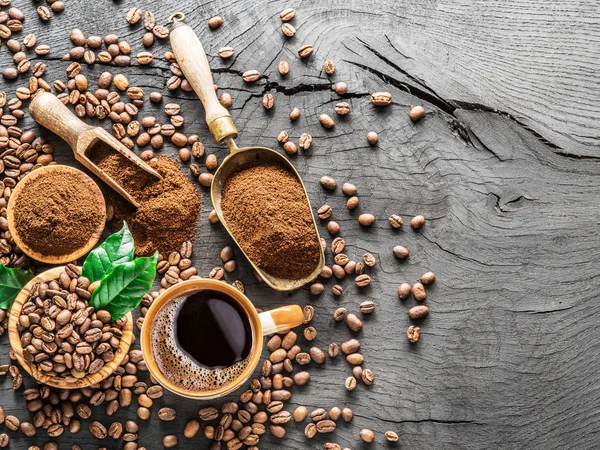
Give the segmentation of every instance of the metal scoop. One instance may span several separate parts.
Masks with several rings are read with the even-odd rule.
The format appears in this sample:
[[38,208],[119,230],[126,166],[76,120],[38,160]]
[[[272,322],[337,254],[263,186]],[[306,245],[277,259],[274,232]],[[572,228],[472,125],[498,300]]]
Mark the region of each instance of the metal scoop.
[[58,135],[70,145],[77,160],[133,205],[137,208],[139,204],[132,196],[109,175],[92,162],[89,156],[101,142],[106,144],[136,165],[142,170],[162,180],[161,175],[144,162],[123,144],[104,129],[100,127],[94,127],[85,123],[74,114],[53,94],[46,92],[36,94],[30,104],[29,111],[35,121]]
[[210,132],[217,143],[226,143],[231,153],[225,158],[214,176],[211,188],[211,197],[216,212],[222,224],[243,251],[242,247],[224,219],[221,207],[221,193],[226,180],[232,173],[248,163],[265,162],[276,164],[285,168],[293,174],[301,184],[310,210],[316,238],[315,245],[319,245],[320,257],[319,262],[311,274],[304,278],[296,280],[280,278],[269,274],[259,267],[245,254],[259,276],[273,289],[281,291],[288,291],[297,289],[316,278],[322,270],[325,260],[323,251],[319,243],[320,239],[306,190],[299,175],[294,167],[284,156],[273,150],[263,147],[254,147],[238,148],[234,140],[239,135],[228,111],[219,102],[216,95],[210,67],[203,47],[193,29],[183,23],[184,15],[176,12],[170,19],[173,24],[173,29],[170,35],[171,44],[178,63],[182,71],[204,106],[206,119]]

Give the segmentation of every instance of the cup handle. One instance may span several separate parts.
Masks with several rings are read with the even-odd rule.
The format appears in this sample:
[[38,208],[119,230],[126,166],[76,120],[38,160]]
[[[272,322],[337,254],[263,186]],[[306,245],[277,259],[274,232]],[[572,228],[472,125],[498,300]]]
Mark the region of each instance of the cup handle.
[[302,324],[304,320],[302,309],[297,305],[289,305],[264,312],[259,314],[259,318],[261,322],[263,331],[263,336],[285,331]]

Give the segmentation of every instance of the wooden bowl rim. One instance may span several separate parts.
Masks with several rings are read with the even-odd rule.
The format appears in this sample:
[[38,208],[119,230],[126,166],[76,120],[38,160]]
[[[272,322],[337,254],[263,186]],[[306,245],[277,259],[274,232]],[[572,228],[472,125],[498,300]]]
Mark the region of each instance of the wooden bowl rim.
[[88,387],[101,382],[112,374],[120,365],[127,355],[133,339],[133,318],[131,312],[126,315],[127,321],[123,327],[123,333],[121,337],[119,348],[115,352],[115,358],[110,362],[104,365],[100,371],[94,374],[89,374],[73,383],[68,382],[64,378],[49,376],[37,369],[31,364],[24,359],[22,347],[18,329],[18,321],[23,305],[27,302],[31,288],[36,283],[57,280],[61,272],[64,271],[65,266],[60,266],[48,270],[38,275],[28,282],[17,296],[10,310],[9,315],[8,332],[11,347],[15,354],[17,360],[27,373],[40,383],[48,385],[55,388],[64,389],[78,389]]
[[[27,255],[35,260],[49,264],[64,264],[76,260],[90,251],[98,242],[105,228],[106,206],[104,197],[101,190],[91,177],[82,171],[73,167],[65,165],[54,164],[34,170],[27,175],[16,185],[11,194],[7,207],[7,215],[8,227],[12,237],[19,248]],[[44,255],[33,250],[23,242],[15,225],[14,220],[14,206],[17,198],[21,192],[25,185],[50,172],[57,170],[65,170],[72,173],[81,179],[81,181],[91,189],[98,203],[103,220],[101,220],[88,241],[85,246],[66,255]]]

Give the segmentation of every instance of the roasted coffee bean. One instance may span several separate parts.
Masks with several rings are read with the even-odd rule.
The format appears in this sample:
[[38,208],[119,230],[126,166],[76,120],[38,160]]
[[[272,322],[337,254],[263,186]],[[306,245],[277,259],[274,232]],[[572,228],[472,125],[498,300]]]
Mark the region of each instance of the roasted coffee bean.
[[[309,148],[312,143],[312,136],[306,133],[303,133],[300,138],[299,141],[299,146],[305,150]],[[290,114],[289,116],[290,120],[294,121],[298,119],[300,116],[300,112],[299,108],[294,108]]]
[[346,321],[347,325],[351,330],[355,332],[359,332],[362,329],[363,325],[362,321],[355,315],[353,314],[348,314],[346,317]]
[[419,229],[424,225],[425,221],[425,220],[424,216],[420,215],[417,215],[411,219],[410,224],[413,229]]
[[399,245],[398,245],[393,248],[393,253],[395,257],[401,260],[403,260],[407,259],[409,255],[409,251],[406,247]]
[[211,30],[213,30],[221,26],[223,22],[223,21],[222,17],[218,16],[214,16],[208,20],[208,25]]
[[188,421],[184,429],[183,435],[188,439],[192,438],[196,435],[200,428],[200,422],[194,419],[193,419],[189,421]]
[[340,102],[335,104],[334,108],[335,112],[339,115],[346,115],[350,113],[351,111],[351,107],[349,103],[345,102]]
[[363,214],[362,214],[358,217],[358,221],[360,225],[367,227],[372,225],[375,223],[376,219],[374,215],[367,213]]
[[433,283],[435,281],[436,277],[434,273],[432,272],[426,272],[425,274],[421,275],[420,279],[421,283],[425,285],[429,285]]
[[12,431],[16,431],[19,427],[20,426],[20,422],[18,418],[14,416],[10,415],[7,415],[4,420],[4,424],[8,429]]
[[0,433],[0,448],[4,448],[8,447],[9,443],[10,440],[8,435],[5,433]]
[[200,418],[205,421],[211,420],[217,418],[219,413],[217,409],[213,407],[208,407],[200,409],[199,414]]
[[315,435],[316,437],[317,431],[316,424],[311,422],[305,427],[304,433],[307,438],[313,438]]
[[425,289],[422,283],[420,282],[416,282],[412,287],[412,292],[413,296],[416,300],[420,302],[424,302],[426,300],[427,296]]
[[419,340],[421,328],[420,327],[412,325],[408,327],[406,334],[408,339],[410,343],[415,343]]
[[399,437],[397,433],[393,431],[386,431],[384,434],[385,438],[390,442],[397,442],[399,441]]
[[327,176],[322,176],[320,180],[321,185],[326,189],[329,190],[335,190],[337,186],[337,184],[336,180],[331,177]]
[[177,446],[178,444],[178,439],[176,435],[168,435],[163,438],[162,443],[163,443],[163,447],[168,448],[172,448]]
[[107,435],[107,430],[105,426],[99,422],[97,421],[93,421],[89,426],[89,430],[92,435],[98,439],[105,439]]
[[278,65],[278,70],[280,74],[284,76],[288,74],[290,69],[289,63],[286,61],[280,61]]
[[408,312],[409,317],[414,320],[418,319],[422,319],[426,317],[429,313],[429,307],[428,307],[424,305],[418,305],[409,309]]
[[309,373],[305,371],[302,371],[295,374],[294,374],[293,378],[294,382],[296,385],[301,386],[305,385],[309,382],[311,377]]
[[363,383],[367,385],[371,385],[374,383],[375,377],[373,373],[370,369],[367,368],[362,371],[362,376],[361,376]]
[[412,108],[409,113],[409,118],[413,121],[415,122],[420,120],[425,117],[425,109],[420,105],[419,105]]
[[132,25],[138,23],[142,17],[142,12],[140,8],[134,7],[127,12],[126,19],[128,23]]
[[329,129],[334,128],[335,124],[333,120],[329,115],[325,114],[321,114],[319,117],[320,122],[323,127]]
[[336,67],[335,63],[331,60],[326,60],[323,65],[323,70],[325,71],[327,75],[333,75],[336,69]]
[[158,412],[158,418],[166,422],[169,422],[177,417],[177,412],[172,408],[168,408],[164,407],[166,408],[161,408]]
[[379,137],[377,133],[373,131],[372,131],[367,134],[367,142],[372,146],[377,144],[379,139]]
[[388,92],[377,92],[372,94],[371,95],[371,102],[376,106],[387,106],[391,104],[392,100],[392,95]]
[[[296,33],[296,29],[292,24],[288,23],[283,23],[281,26],[282,33],[287,37],[293,37]],[[305,53],[309,50],[303,50]],[[305,56],[300,56],[303,57],[308,57],[309,55]]]
[[359,434],[361,438],[364,442],[369,443],[373,442],[375,438],[375,435],[373,431],[369,429],[362,429]]
[[314,314],[314,309],[315,308],[310,305],[306,305],[303,309],[303,316],[304,318],[303,323],[306,324],[313,320]]
[[313,361],[318,364],[321,364],[325,362],[326,356],[325,354],[320,348],[316,347],[312,347],[309,349],[309,353],[312,360]]
[[242,79],[247,83],[251,83],[257,81],[260,77],[261,76],[259,72],[255,70],[251,70],[244,72],[242,75]]
[[402,227],[403,225],[403,218],[397,215],[391,215],[389,218],[389,222],[392,227],[396,229],[398,229]]
[[410,284],[406,283],[402,283],[398,288],[398,297],[402,300],[403,300],[407,299],[410,295],[412,291],[412,288]]
[[293,142],[289,141],[285,143],[283,147],[285,152],[289,155],[293,155],[297,154],[297,147]]
[[360,305],[360,309],[361,313],[366,314],[370,314],[374,312],[376,308],[376,306],[374,302],[370,300],[369,300],[362,302]]
[[333,316],[336,321],[341,321],[345,319],[347,313],[346,308],[345,308],[341,307],[343,308],[338,308],[334,311]]
[[325,288],[323,284],[319,283],[313,283],[310,287],[310,293],[313,295],[319,295],[323,293]]
[[327,420],[322,420],[316,423],[316,428],[318,433],[330,433],[336,430],[336,424],[333,420],[325,419]]
[[371,279],[369,275],[365,274],[360,274],[362,275],[358,275],[355,279],[355,284],[359,287],[365,287],[369,285],[371,281]]
[[274,98],[273,94],[268,93],[263,96],[262,100],[262,104],[265,109],[269,110],[273,108],[274,106]]
[[346,358],[347,362],[353,365],[361,365],[364,361],[364,357],[362,354],[358,353],[353,353],[346,356]]
[[314,51],[314,47],[311,45],[302,45],[297,51],[298,54],[300,58],[305,59],[311,56]]

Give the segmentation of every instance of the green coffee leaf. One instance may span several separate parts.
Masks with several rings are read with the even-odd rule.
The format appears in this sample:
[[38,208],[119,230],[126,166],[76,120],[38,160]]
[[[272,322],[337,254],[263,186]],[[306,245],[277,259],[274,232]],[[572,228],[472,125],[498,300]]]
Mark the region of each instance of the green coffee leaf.
[[118,232],[110,236],[99,246],[90,252],[85,261],[82,268],[82,276],[86,277],[92,282],[99,280],[115,266],[121,263],[132,261],[134,252],[134,240],[127,226],[126,222],[124,222],[122,229]]
[[33,278],[33,274],[28,271],[18,268],[7,268],[3,265],[0,265],[0,309],[9,309],[12,305],[15,299],[24,286]]
[[104,309],[110,312],[113,320],[117,320],[137,307],[141,301],[143,296],[151,289],[156,273],[156,267],[158,256],[156,252],[153,256],[147,257],[137,258],[133,261],[124,262],[114,266],[111,270],[102,277],[99,287],[94,291],[90,300],[90,304],[97,310]]

